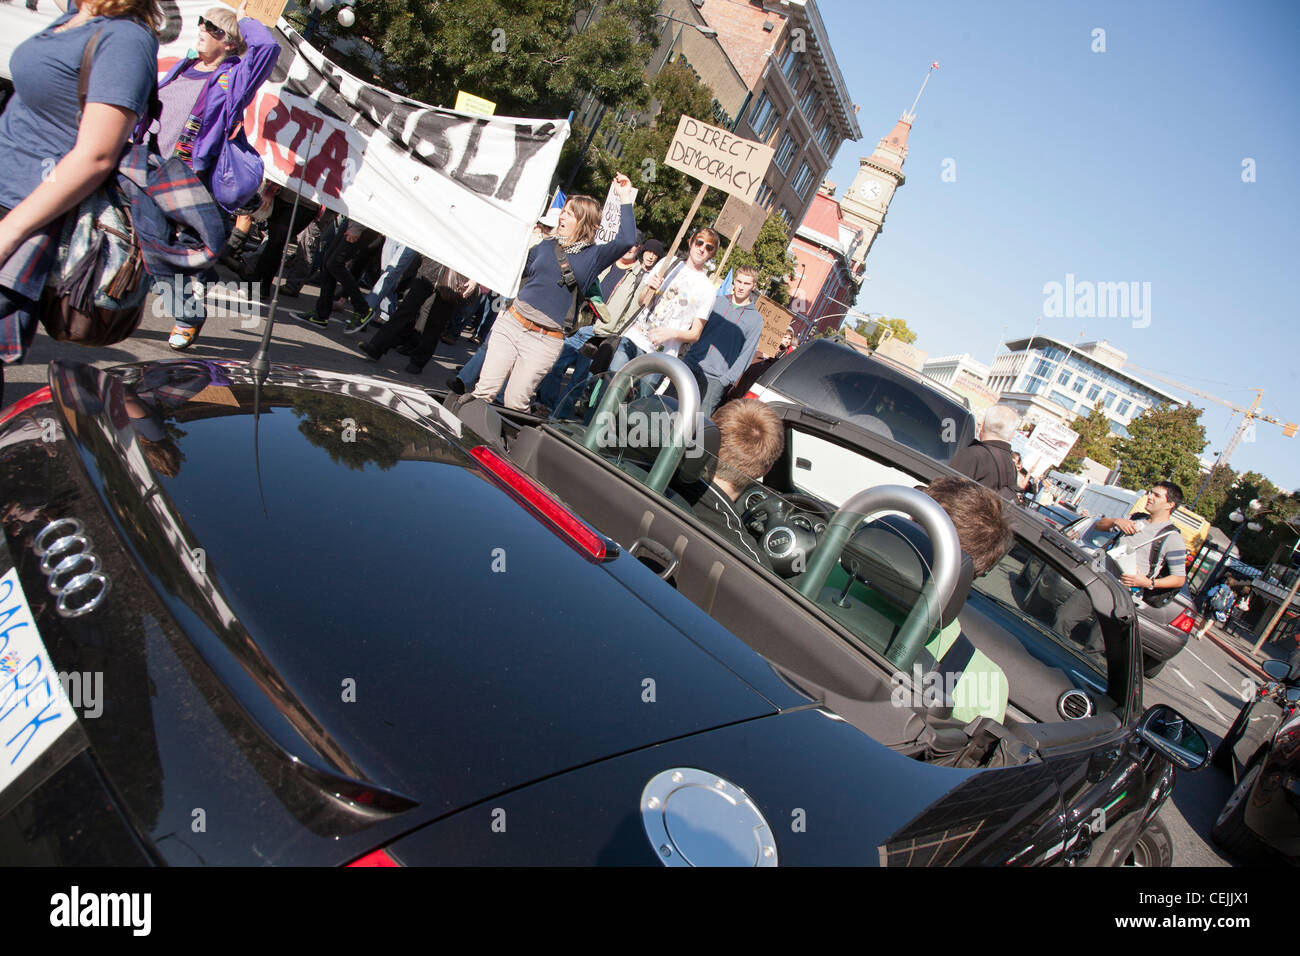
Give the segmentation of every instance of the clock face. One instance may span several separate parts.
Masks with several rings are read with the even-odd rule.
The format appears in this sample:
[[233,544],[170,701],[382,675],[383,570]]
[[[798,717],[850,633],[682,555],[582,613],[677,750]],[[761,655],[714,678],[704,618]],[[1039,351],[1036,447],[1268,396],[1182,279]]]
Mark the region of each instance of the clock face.
[[882,193],[881,185],[877,182],[872,181],[866,184],[862,189],[863,195],[872,200],[878,199]]

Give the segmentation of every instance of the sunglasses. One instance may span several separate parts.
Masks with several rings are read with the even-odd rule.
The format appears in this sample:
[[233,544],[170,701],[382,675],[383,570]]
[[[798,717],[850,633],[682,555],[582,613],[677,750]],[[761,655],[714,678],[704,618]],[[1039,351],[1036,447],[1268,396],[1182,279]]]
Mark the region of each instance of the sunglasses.
[[703,248],[710,252],[716,251],[717,245],[704,239],[695,239],[692,244],[695,246]]
[[199,28],[205,31],[214,39],[220,42],[224,40],[226,36],[225,31],[201,16],[198,21]]

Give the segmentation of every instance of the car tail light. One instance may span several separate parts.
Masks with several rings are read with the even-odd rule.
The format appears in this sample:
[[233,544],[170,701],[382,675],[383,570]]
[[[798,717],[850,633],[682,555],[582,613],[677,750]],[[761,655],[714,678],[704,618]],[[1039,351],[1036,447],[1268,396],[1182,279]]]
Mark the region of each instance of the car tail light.
[[1170,626],[1185,633],[1190,633],[1194,626],[1194,619],[1188,612],[1183,611],[1171,622]]
[[396,867],[401,866],[381,847],[345,865],[349,867]]
[[51,401],[52,395],[49,387],[45,386],[31,393],[0,412],[0,426],[18,415],[38,405]]
[[557,534],[597,560],[605,560],[609,555],[608,542],[590,528],[545,489],[519,470],[511,463],[486,446],[478,446],[471,451],[471,455],[493,476],[502,487],[550,526]]
[[758,399],[759,395],[752,390],[748,390],[744,396],[745,399]]

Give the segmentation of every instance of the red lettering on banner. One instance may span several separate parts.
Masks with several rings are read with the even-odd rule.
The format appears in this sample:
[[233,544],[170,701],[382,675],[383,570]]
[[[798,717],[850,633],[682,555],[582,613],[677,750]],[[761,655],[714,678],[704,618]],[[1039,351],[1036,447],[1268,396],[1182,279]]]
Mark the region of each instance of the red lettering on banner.
[[273,96],[265,96],[261,102],[262,107],[260,117],[255,123],[254,128],[257,141],[253,144],[259,153],[269,154],[276,169],[287,176],[293,174],[296,163],[277,142],[278,135],[290,118],[290,109]]
[[347,138],[343,130],[333,130],[318,152],[310,160],[303,176],[304,183],[313,185],[317,183],[322,174],[325,174],[325,181],[320,187],[325,194],[336,198],[341,196],[344,170],[349,150]]

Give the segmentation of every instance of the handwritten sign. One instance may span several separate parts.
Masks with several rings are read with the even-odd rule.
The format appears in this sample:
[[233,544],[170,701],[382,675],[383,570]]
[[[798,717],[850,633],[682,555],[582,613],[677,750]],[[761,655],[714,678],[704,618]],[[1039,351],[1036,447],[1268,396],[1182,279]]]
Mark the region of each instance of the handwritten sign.
[[768,215],[767,211],[759,204],[749,204],[733,195],[727,198],[715,224],[717,231],[728,239],[736,237],[737,229],[741,230],[736,244],[745,251],[751,251],[755,241]]
[[[618,198],[615,184],[611,183],[602,212],[601,222],[596,233],[595,244],[602,244],[612,241],[618,233],[621,217],[621,204]],[[637,191],[634,187],[632,194],[632,201],[635,201]]]
[[746,139],[683,114],[665,159],[665,164],[709,185],[752,204],[774,154],[773,148]]
[[789,328],[796,317],[794,313],[764,295],[760,295],[755,303],[764,323],[763,330],[759,341],[758,350],[770,357],[777,355],[780,349],[780,341],[785,331]]

